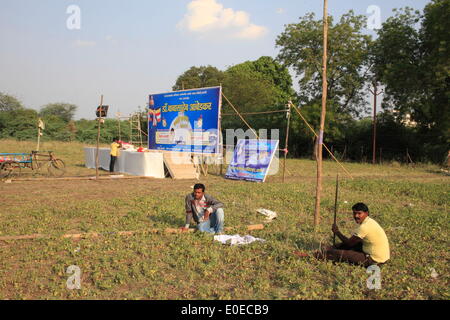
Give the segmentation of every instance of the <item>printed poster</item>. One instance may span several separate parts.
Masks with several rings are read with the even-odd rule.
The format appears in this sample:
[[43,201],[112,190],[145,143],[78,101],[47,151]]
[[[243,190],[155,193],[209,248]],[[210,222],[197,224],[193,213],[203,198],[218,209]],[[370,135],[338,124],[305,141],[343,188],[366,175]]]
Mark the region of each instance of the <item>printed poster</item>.
[[229,179],[243,180],[259,182],[264,182],[275,154],[278,149],[279,140],[276,140],[239,139],[234,151],[233,157],[227,170],[225,177]]
[[149,107],[148,111],[149,123],[149,149],[196,153],[211,154],[220,153],[219,142],[219,122],[221,106],[221,87],[195,89],[156,94],[149,95]]

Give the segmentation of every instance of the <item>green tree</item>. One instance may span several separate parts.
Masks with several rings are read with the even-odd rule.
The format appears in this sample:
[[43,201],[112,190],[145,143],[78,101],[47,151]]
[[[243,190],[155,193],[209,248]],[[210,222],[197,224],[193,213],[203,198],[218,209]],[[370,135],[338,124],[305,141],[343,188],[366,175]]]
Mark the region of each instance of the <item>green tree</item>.
[[[366,106],[364,87],[368,79],[369,74],[368,55],[368,49],[371,41],[370,36],[362,34],[366,21],[366,17],[361,15],[354,15],[354,11],[350,11],[341,17],[338,23],[333,22],[333,17],[329,17],[328,72],[327,71],[329,108],[332,108],[336,112],[358,115],[365,110]],[[299,97],[302,104],[314,104],[321,100],[323,37],[323,23],[321,19],[317,20],[312,12],[299,19],[299,23],[287,25],[285,31],[276,39],[276,45],[281,48],[278,58],[285,66],[292,67],[299,80],[300,92]]]
[[450,123],[449,101],[450,97],[450,61],[449,57],[450,25],[450,0],[433,0],[425,8],[422,16],[419,12],[407,7],[400,10],[395,10],[396,14],[384,23],[378,33],[378,38],[373,45],[372,56],[376,76],[385,86],[385,95],[383,103],[383,107],[388,110],[395,110],[399,113],[398,122],[408,113],[418,125],[416,141],[420,141],[426,147],[422,150],[435,161],[440,161],[431,154],[439,154],[440,158],[447,151],[450,135],[449,129]]
[[[90,120],[82,119],[75,122],[76,130],[76,140],[86,143],[95,144],[97,137],[97,120]],[[101,125],[101,134],[100,141],[103,143],[111,143],[114,137],[119,137],[119,127],[118,120],[114,119],[105,119],[105,123]],[[121,139],[124,141],[128,141],[130,132],[130,122],[125,120],[120,121],[121,135]],[[144,142],[146,137],[144,136]]]
[[427,109],[422,109],[422,116],[426,118],[428,123],[435,128],[436,131],[441,132],[449,139],[450,117],[449,103],[450,99],[450,0],[434,0],[424,8],[424,17],[422,25],[421,34],[423,54],[423,68],[427,82],[427,91],[430,96],[430,101],[426,105]]
[[23,109],[22,103],[14,97],[0,92],[0,112],[7,112],[20,109]]
[[277,100],[277,103],[286,104],[288,100],[295,98],[296,94],[292,86],[292,78],[287,68],[279,63],[271,57],[267,56],[263,56],[254,61],[248,61],[231,67],[226,71],[228,74],[237,71],[245,72],[252,75],[259,80],[267,81],[276,90],[274,98]]
[[24,140],[35,139],[37,136],[37,125],[38,115],[35,110],[31,109],[20,108],[9,112],[0,112],[0,136],[3,138],[15,138],[19,140]]
[[387,109],[394,109],[400,112],[400,117],[411,112],[415,121],[414,109],[420,108],[421,102],[422,88],[421,84],[423,75],[421,71],[422,57],[420,45],[420,33],[414,26],[420,21],[420,12],[407,7],[402,11],[394,10],[395,16],[388,18],[381,28],[378,32],[378,37],[372,47],[372,52],[373,68],[376,79],[382,82],[385,86],[384,92],[383,107]]
[[192,67],[177,78],[176,82],[172,89],[176,91],[184,89],[190,89],[208,87],[219,86],[223,82],[224,76],[223,72],[219,70],[215,67],[209,65],[209,66]]
[[[242,113],[265,112],[285,110],[288,101],[295,98],[296,94],[292,87],[292,79],[287,68],[283,66],[272,58],[267,56],[264,56],[254,61],[247,61],[229,68],[225,72],[225,76],[223,88],[224,93],[234,106]],[[284,140],[285,129],[286,125],[286,113],[269,113],[265,114],[245,115],[243,116],[253,129],[280,129],[280,139]],[[224,113],[229,113],[234,116],[225,116],[223,122],[223,128],[237,128],[248,129],[242,120],[236,116],[234,110],[224,100]]]
[[[335,142],[343,141],[347,127],[353,121],[351,117],[358,116],[367,109],[366,94],[365,89],[370,78],[369,49],[371,42],[371,38],[363,33],[366,21],[364,16],[355,15],[352,10],[341,17],[336,24],[333,17],[329,17],[329,37],[327,61],[328,99],[324,141],[329,145]],[[318,132],[320,117],[322,93],[323,22],[322,18],[318,20],[312,12],[300,18],[300,22],[287,25],[284,31],[276,40],[276,46],[281,48],[277,58],[284,66],[292,68],[298,78],[299,87],[298,102],[302,107],[302,114],[315,131]],[[292,143],[290,149],[295,156],[311,154],[311,150],[315,150],[314,146],[315,136],[303,121],[293,112],[291,139]]]
[[[252,72],[239,68],[235,68],[227,70],[223,87],[224,94],[227,98],[240,113],[248,113],[266,111],[273,107],[276,93],[273,85],[268,81],[264,79],[256,72]],[[223,103],[223,113],[227,115],[223,116],[222,125],[222,129],[235,129],[240,128],[247,130],[248,128],[242,120],[237,115],[229,103],[224,98]],[[253,129],[268,128],[261,120],[261,115],[242,115]]]
[[52,103],[46,105],[42,107],[39,114],[41,117],[56,116],[68,123],[68,122],[72,120],[77,108],[77,106],[73,104],[63,103]]
[[15,138],[19,140],[25,140],[35,138],[37,135],[37,112],[34,110],[24,108],[19,100],[12,96],[0,93],[0,137],[5,138]]

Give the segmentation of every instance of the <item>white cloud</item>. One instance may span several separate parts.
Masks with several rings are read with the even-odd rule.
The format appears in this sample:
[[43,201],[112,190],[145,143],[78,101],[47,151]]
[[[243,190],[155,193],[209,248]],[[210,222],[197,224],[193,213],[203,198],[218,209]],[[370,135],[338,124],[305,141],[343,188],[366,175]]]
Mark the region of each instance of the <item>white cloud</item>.
[[74,46],[79,47],[91,47],[96,45],[96,42],[92,41],[86,41],[78,40],[74,42]]
[[233,38],[252,39],[256,39],[265,35],[267,31],[266,27],[256,25],[250,22],[250,17],[248,13],[244,11],[236,11],[230,8],[226,8],[215,0],[193,0],[188,5],[188,11],[182,20],[176,25],[180,29],[185,29],[191,32],[202,35],[227,36]]
[[283,14],[285,11],[285,9],[283,8],[278,8],[276,11],[277,14]]

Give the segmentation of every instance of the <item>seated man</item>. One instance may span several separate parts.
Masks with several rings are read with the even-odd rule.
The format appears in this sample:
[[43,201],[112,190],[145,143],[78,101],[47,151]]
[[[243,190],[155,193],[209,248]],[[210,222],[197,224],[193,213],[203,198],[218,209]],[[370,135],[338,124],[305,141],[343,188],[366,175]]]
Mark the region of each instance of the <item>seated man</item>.
[[193,193],[188,194],[185,199],[186,217],[186,223],[183,229],[184,231],[188,230],[192,219],[192,217],[197,224],[197,229],[202,232],[215,233],[223,233],[224,217],[223,204],[215,199],[211,196],[205,193],[205,186],[202,184],[196,184],[194,187]]
[[353,264],[363,265],[365,267],[375,264],[379,265],[385,263],[390,257],[389,243],[386,235],[384,231],[376,221],[369,217],[369,208],[363,203],[357,203],[352,207],[354,220],[359,225],[350,238],[345,237],[339,230],[335,223],[332,228],[333,233],[337,235],[342,242],[341,244],[334,247],[327,247],[322,251],[315,254],[316,258],[323,259],[325,258],[336,262],[343,261]]

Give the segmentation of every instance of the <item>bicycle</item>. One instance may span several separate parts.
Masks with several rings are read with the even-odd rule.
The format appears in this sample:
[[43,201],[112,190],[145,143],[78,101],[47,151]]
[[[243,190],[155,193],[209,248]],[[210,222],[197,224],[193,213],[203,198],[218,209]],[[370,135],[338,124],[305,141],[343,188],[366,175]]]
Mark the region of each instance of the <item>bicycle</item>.
[[64,175],[66,171],[64,161],[55,157],[52,151],[47,151],[47,154],[40,153],[37,151],[32,151],[31,154],[23,153],[0,153],[0,178],[20,177],[22,167],[23,168],[30,168],[34,171],[39,172],[42,167],[47,167],[48,175],[60,177]]
[[[32,151],[31,158],[31,166],[32,170],[40,171],[39,170],[46,165],[49,175],[53,176],[57,176],[59,177],[65,174],[66,170],[64,161],[55,157],[52,151],[47,151],[48,154],[43,154],[36,151]],[[46,159],[42,159],[43,156]]]

